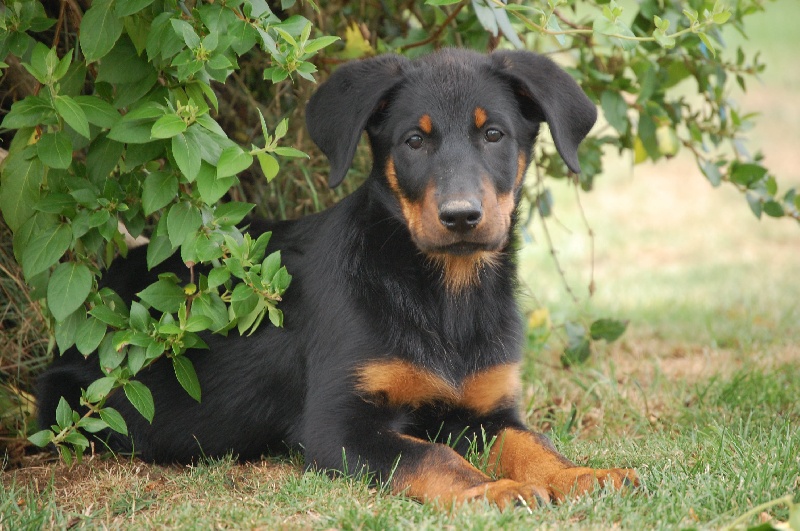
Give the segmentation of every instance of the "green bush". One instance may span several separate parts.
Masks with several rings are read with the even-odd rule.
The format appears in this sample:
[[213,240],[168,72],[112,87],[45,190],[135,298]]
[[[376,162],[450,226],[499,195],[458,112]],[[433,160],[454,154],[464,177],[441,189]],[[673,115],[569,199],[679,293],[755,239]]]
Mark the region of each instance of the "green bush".
[[[542,141],[536,153],[539,175],[572,180],[588,191],[602,170],[602,150],[632,151],[637,162],[671,157],[684,148],[696,158],[699,170],[715,187],[726,181],[743,192],[754,214],[800,219],[800,199],[792,189],[779,196],[777,182],[756,156],[748,157],[741,140],[753,117],[737,109],[728,92],[733,81],[742,86],[764,66],[739,48],[734,61],[723,59],[719,25],[730,24],[744,32],[744,17],[762,8],[758,0],[706,1],[643,0],[621,6],[613,1],[502,3],[495,0],[355,3],[228,0],[214,3],[168,0],[97,0],[83,3],[10,0],[0,10],[0,63],[13,103],[0,125],[9,145],[0,176],[0,210],[13,235],[13,251],[33,299],[42,305],[53,339],[61,352],[73,346],[85,355],[97,351],[106,376],[88,386],[81,401],[89,410],[81,417],[62,400],[56,423],[29,437],[37,445],[56,443],[65,459],[79,458],[89,442],[76,427],[92,433],[107,428],[126,433],[120,414],[104,405],[109,394],[121,388],[139,412],[151,421],[155,410],[149,390],[134,377],[161,356],[171,357],[179,383],[198,401],[202,394],[187,350],[204,347],[201,331],[250,333],[266,319],[281,327],[280,297],[292,281],[277,252],[265,257],[268,233],[254,241],[239,229],[256,204],[262,214],[286,218],[325,207],[355,185],[369,164],[365,152],[356,158],[355,179],[342,191],[323,190],[325,167],[296,119],[319,67],[327,71],[341,61],[389,51],[414,56],[445,46],[465,46],[482,50],[515,46],[555,55],[603,111],[606,123],[580,147],[581,175],[570,174],[550,143]],[[98,278],[112,260],[127,253],[126,235],[148,237],[147,261],[150,268],[178,252],[196,281],[182,286],[175,275],[163,275],[128,306],[112,290],[98,288]],[[600,320],[590,328],[571,326],[564,363],[578,363],[588,355],[588,341],[618,337],[625,325]],[[525,186],[527,219],[549,215],[554,205],[545,180],[541,177]],[[697,90],[691,98],[675,88],[692,79]],[[207,275],[195,270],[200,263],[212,266]]]

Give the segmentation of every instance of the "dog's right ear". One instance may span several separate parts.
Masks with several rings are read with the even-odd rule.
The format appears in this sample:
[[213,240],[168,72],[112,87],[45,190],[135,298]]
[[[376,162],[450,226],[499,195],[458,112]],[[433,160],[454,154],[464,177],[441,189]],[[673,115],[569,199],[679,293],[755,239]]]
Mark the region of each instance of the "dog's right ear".
[[347,63],[336,70],[311,98],[306,108],[306,125],[312,139],[329,159],[330,163],[329,186],[333,188],[340,184],[344,178],[352,162],[359,141],[368,121],[392,87],[398,83],[402,76],[403,68],[409,61],[404,57],[393,55],[382,55],[373,58]]

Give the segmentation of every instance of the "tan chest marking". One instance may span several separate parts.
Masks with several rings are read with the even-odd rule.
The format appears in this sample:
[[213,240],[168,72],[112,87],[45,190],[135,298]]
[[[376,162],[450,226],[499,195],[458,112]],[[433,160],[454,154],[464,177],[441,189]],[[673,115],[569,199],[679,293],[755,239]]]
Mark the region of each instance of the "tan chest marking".
[[427,404],[439,402],[462,407],[481,414],[486,414],[500,406],[513,403],[519,392],[520,385],[518,364],[499,365],[469,376],[460,387],[454,386],[433,373],[402,360],[373,361],[358,369],[356,373],[356,389],[369,400],[381,400],[394,407],[406,406],[417,408]]

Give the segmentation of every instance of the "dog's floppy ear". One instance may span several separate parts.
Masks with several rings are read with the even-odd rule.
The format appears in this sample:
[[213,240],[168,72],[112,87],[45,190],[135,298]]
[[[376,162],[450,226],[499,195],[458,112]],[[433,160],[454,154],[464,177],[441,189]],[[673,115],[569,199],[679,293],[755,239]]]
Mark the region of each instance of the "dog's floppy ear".
[[597,117],[597,111],[595,106],[571,76],[548,58],[526,51],[496,51],[491,56],[493,66],[501,75],[509,77],[523,97],[530,99],[540,109],[544,119],[548,124],[558,152],[572,172],[580,173],[580,167],[577,155],[577,148],[594,124]]
[[379,106],[387,93],[401,78],[404,65],[409,62],[406,58],[394,55],[383,55],[378,57],[347,63],[336,70],[311,98],[306,108],[306,124],[311,137],[330,161],[329,186],[333,188],[342,182],[351,164],[360,138],[370,117]]

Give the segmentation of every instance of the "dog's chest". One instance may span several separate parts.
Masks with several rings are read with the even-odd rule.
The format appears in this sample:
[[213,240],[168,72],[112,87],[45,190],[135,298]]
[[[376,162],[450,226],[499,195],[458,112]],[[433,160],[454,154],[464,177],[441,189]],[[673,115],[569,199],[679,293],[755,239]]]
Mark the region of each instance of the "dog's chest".
[[406,361],[398,359],[367,362],[356,370],[356,390],[364,399],[377,405],[399,408],[418,409],[427,405],[437,404],[466,410],[479,414],[485,414],[515,400],[520,389],[519,363],[500,364],[469,375],[457,384],[450,382],[428,370]]

